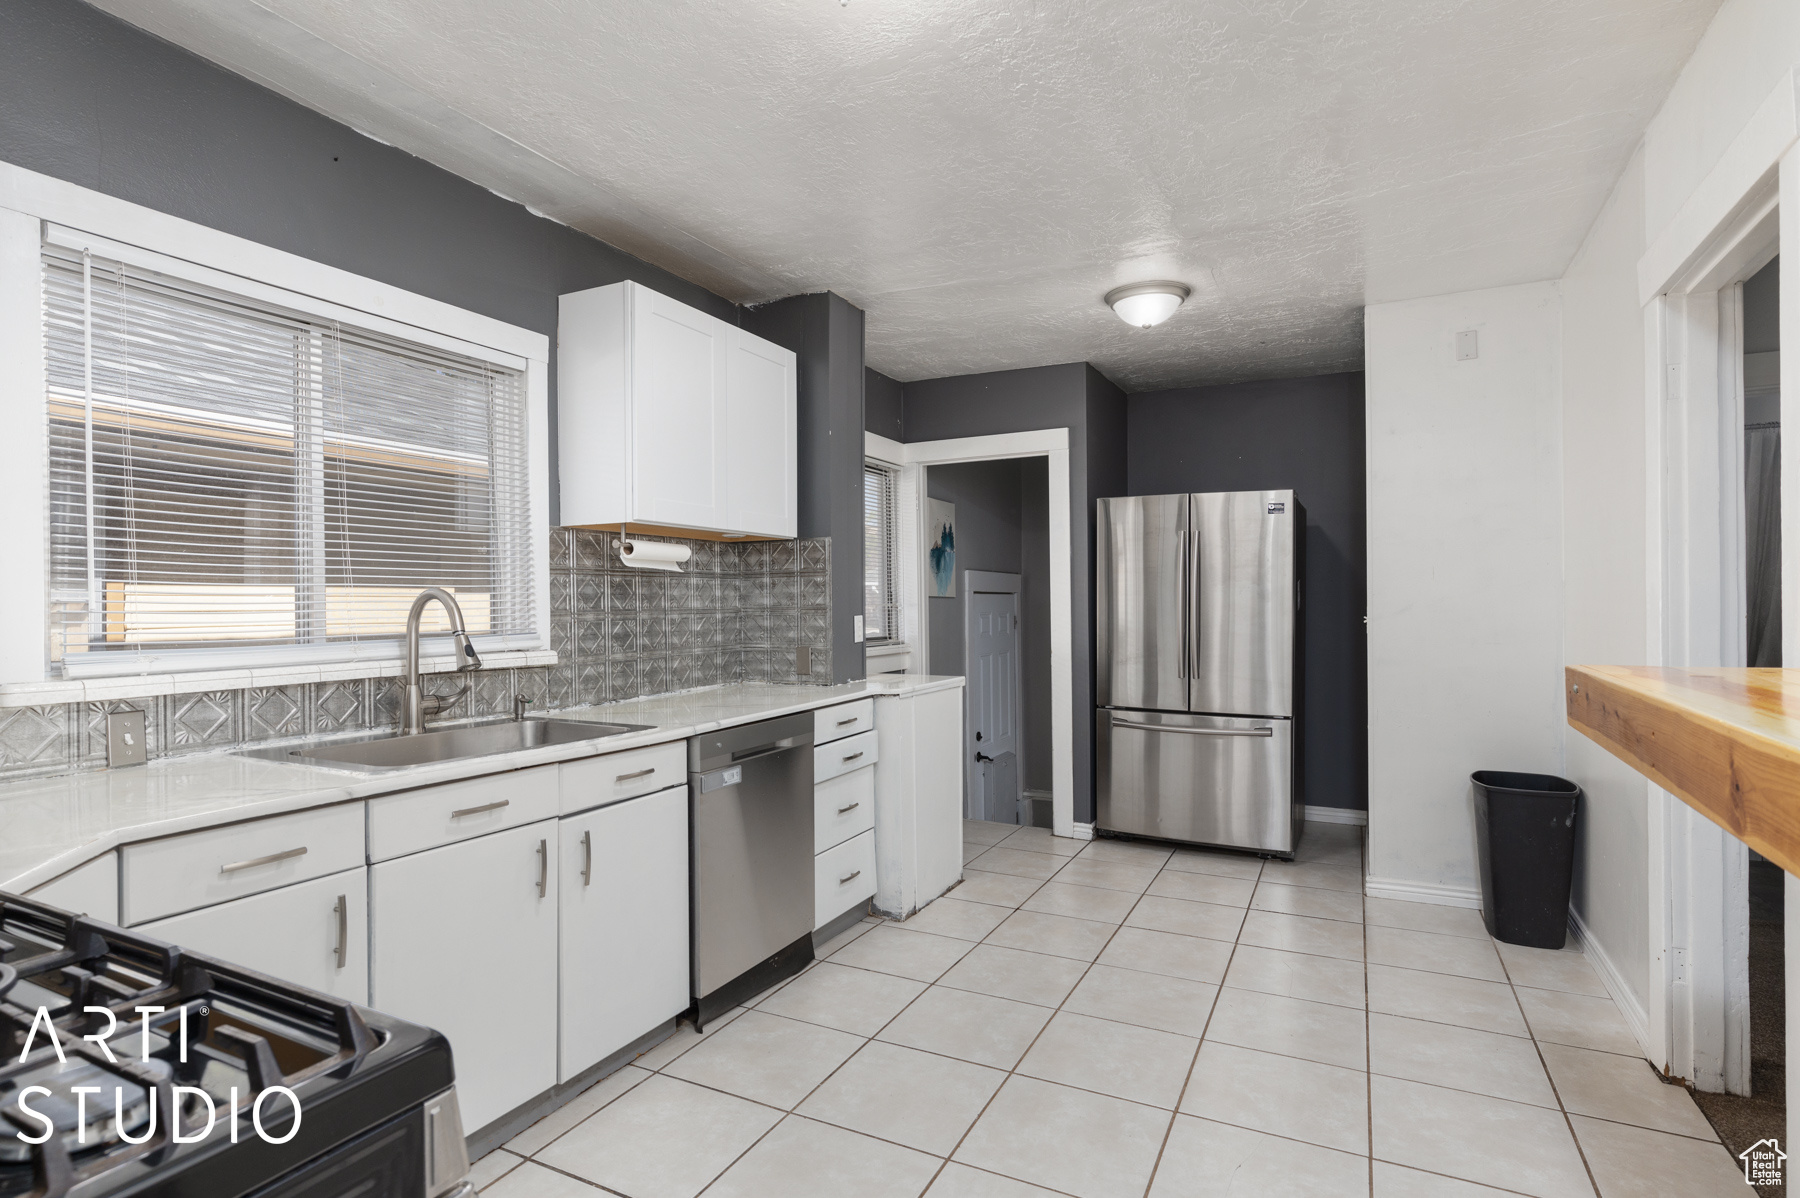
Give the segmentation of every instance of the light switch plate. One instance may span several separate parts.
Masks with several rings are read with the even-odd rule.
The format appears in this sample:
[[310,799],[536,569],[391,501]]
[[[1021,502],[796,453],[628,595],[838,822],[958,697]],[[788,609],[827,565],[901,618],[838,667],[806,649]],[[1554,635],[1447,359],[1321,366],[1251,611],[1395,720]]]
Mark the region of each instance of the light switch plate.
[[1479,356],[1479,342],[1477,330],[1469,330],[1456,333],[1456,361],[1476,360]]
[[859,614],[853,616],[853,637],[855,643],[863,643],[865,639],[864,620],[864,616]]
[[144,764],[147,758],[145,713],[139,709],[107,713],[107,768]]

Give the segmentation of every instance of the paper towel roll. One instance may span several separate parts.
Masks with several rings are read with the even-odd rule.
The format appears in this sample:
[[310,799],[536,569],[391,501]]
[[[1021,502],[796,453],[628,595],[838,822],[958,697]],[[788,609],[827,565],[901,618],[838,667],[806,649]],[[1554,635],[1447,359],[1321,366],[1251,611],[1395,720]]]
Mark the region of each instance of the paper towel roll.
[[673,572],[682,572],[679,564],[688,560],[692,552],[691,547],[671,543],[627,538],[619,543],[619,550],[623,563],[631,567],[655,569]]

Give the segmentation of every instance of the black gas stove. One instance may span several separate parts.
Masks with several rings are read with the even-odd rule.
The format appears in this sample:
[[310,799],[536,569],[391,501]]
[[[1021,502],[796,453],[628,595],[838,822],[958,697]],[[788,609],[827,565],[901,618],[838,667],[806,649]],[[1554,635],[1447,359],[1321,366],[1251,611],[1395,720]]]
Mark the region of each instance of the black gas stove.
[[0,892],[0,1198],[91,1198],[130,1195],[145,1198],[430,1198],[471,1194],[448,1042],[436,1032],[132,932]]

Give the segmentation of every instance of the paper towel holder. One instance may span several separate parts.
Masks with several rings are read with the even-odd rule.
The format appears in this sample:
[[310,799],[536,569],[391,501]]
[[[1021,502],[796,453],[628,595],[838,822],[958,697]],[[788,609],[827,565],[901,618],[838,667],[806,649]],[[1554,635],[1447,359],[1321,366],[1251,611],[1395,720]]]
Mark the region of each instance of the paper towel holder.
[[613,545],[623,564],[630,568],[659,570],[667,572],[683,572],[680,563],[687,561],[692,555],[692,549],[688,546],[668,542],[640,540],[635,538],[614,538]]

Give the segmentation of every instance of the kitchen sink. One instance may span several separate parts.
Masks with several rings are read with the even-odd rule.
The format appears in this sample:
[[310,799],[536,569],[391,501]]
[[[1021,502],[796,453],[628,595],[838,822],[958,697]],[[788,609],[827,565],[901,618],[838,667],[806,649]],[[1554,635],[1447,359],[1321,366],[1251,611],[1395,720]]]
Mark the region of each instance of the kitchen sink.
[[378,733],[313,742],[239,751],[244,756],[284,762],[371,771],[393,770],[425,764],[483,757],[539,746],[574,743],[646,730],[654,726],[536,718],[467,725],[410,735]]

